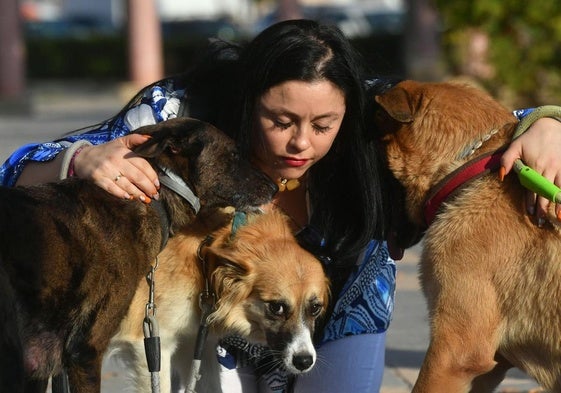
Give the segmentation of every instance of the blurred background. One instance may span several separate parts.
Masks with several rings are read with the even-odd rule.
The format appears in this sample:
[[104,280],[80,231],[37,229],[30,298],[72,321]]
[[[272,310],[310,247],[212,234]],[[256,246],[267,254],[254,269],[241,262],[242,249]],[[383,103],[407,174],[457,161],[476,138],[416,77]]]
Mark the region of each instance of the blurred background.
[[[186,70],[202,52],[212,37],[243,43],[272,23],[284,19],[307,17],[338,25],[367,60],[373,70],[381,75],[426,80],[462,79],[485,88],[510,108],[521,108],[544,104],[561,104],[561,0],[540,0],[529,3],[518,0],[0,0],[0,162],[23,143],[51,140],[73,130],[103,121],[116,113],[140,88],[165,76]],[[407,250],[406,258],[399,263],[395,314],[388,336],[384,382],[381,393],[406,393],[411,391],[428,343],[428,324],[424,299],[418,286],[416,265],[420,248]],[[110,363],[105,368],[102,381],[104,392],[123,392],[125,369]],[[513,373],[501,386],[500,392],[536,392],[536,385],[526,375]]]
[[123,86],[125,97],[141,87],[162,77],[186,70],[203,50],[209,38],[214,37],[243,43],[269,25],[279,20],[302,17],[311,18],[338,25],[360,50],[376,73],[423,80],[466,79],[482,86],[511,108],[561,102],[561,2],[557,0],[541,0],[529,6],[517,0],[197,0],[0,0],[0,112],[25,110],[28,106],[30,86],[43,81],[106,83],[117,83]]

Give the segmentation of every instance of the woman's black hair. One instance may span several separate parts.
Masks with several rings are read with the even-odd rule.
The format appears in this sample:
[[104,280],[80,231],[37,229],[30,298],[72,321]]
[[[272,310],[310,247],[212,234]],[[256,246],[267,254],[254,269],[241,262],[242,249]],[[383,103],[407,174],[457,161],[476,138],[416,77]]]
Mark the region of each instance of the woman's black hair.
[[325,240],[325,247],[312,251],[332,258],[336,261],[353,260],[371,238],[384,238],[385,224],[380,167],[378,158],[373,156],[366,142],[364,121],[366,72],[361,57],[339,29],[310,20],[289,20],[272,25],[243,47],[221,41],[212,41],[208,51],[193,68],[184,74],[175,78],[187,87],[184,99],[188,106],[188,115],[209,122],[226,132],[236,140],[243,154],[249,156],[252,145],[255,106],[260,96],[272,87],[287,81],[296,80],[309,82],[326,80],[331,82],[344,92],[346,111],[340,130],[328,154],[310,169],[308,180],[311,205],[311,224]]
[[344,92],[346,106],[346,112],[339,132],[329,153],[311,168],[308,179],[312,210],[311,223],[326,239],[326,254],[338,260],[356,256],[371,238],[382,238],[384,229],[380,178],[376,157],[370,157],[366,145],[364,118],[365,98],[365,71],[361,57],[338,28],[307,20],[291,20],[278,23],[265,30],[246,46],[240,56],[239,72],[241,105],[240,121],[234,130],[238,141],[248,155],[252,140],[252,130],[255,108],[258,98],[270,88],[286,81],[295,80],[310,82],[321,80],[330,81]]

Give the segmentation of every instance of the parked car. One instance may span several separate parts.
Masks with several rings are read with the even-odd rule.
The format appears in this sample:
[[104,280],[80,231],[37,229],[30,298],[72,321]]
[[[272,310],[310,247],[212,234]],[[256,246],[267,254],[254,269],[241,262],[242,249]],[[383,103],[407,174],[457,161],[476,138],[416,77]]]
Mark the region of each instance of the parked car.
[[364,14],[370,25],[370,34],[402,34],[404,31],[406,14],[402,11],[371,11]]
[[[331,5],[301,6],[300,8],[303,18],[318,20],[324,23],[337,25],[347,37],[352,38],[367,36],[371,34],[390,33],[401,33],[403,29],[403,24],[405,13],[400,9],[368,8],[361,5],[353,4],[348,5]],[[254,26],[253,33],[258,33],[278,20],[278,9],[275,10],[258,20]]]
[[89,38],[93,36],[112,36],[122,33],[119,29],[110,24],[96,19],[84,18],[72,18],[70,19],[62,19],[38,21],[26,21],[24,24],[24,33],[26,38],[73,38],[80,39]]

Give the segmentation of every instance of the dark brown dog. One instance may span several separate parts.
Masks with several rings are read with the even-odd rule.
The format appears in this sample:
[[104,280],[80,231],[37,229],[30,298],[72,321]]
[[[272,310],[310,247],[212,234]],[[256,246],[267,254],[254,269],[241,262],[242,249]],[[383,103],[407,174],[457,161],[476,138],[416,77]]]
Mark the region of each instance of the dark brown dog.
[[[71,388],[75,393],[99,392],[101,360],[110,339],[115,334],[141,279],[149,270],[167,234],[156,205],[161,204],[169,219],[169,232],[176,232],[190,223],[195,215],[192,204],[167,187],[161,187],[159,201],[148,205],[137,201],[125,201],[105,193],[91,182],[75,179],[24,188],[0,188],[0,195],[0,368],[0,392],[44,392],[49,377],[63,367],[67,369]],[[204,210],[231,205],[243,210],[268,202],[277,189],[271,181],[239,157],[233,141],[224,134],[208,124],[191,119],[181,118],[142,128],[137,132],[151,135],[150,139],[135,150],[137,154],[148,159],[157,170],[164,168],[181,178],[199,198]]]
[[552,208],[546,224],[540,229],[525,213],[525,191],[514,173],[501,182],[496,172],[484,174],[463,184],[438,206],[433,205],[437,191],[445,189],[468,162],[498,150],[510,141],[517,121],[513,114],[479,89],[452,83],[420,83],[405,80],[375,99],[380,108],[377,114],[378,129],[386,133],[382,137],[390,169],[405,189],[406,212],[415,229],[426,229],[420,267],[420,279],[428,304],[431,329],[431,341],[413,392],[491,392],[499,385],[508,369],[515,366],[524,370],[546,388],[556,392],[561,391],[561,265],[560,227]]

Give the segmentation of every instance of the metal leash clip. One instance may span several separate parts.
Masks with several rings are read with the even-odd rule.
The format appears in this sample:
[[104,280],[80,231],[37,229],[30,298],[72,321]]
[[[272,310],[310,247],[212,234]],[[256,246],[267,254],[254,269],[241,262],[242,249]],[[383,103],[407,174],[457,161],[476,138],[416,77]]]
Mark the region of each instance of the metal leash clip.
[[149,286],[149,298],[145,310],[145,317],[143,322],[144,342],[145,351],[148,368],[151,374],[151,383],[152,393],[160,393],[160,386],[159,373],[161,366],[161,350],[159,332],[159,326],[156,317],[156,306],[154,302],[155,286],[155,271],[158,266],[158,260],[156,256],[155,264],[146,276]]

